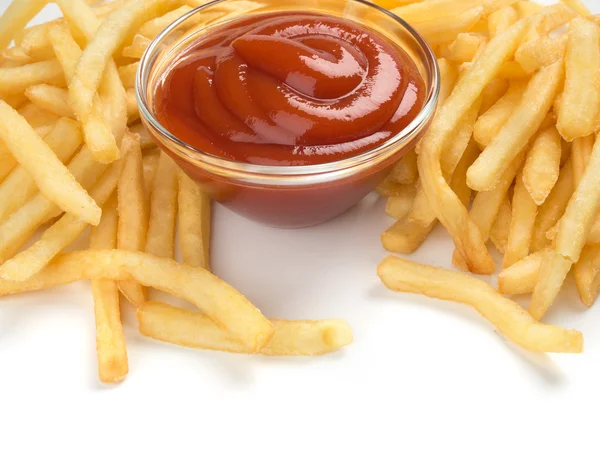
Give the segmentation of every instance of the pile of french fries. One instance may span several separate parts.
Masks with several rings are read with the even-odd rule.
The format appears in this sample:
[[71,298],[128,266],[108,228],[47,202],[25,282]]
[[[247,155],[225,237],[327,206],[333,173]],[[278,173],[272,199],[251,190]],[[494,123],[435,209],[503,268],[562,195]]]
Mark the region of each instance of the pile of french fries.
[[[129,370],[119,302],[121,294],[136,307],[140,333],[155,339],[190,347],[235,352],[271,355],[318,355],[352,343],[352,329],[342,320],[292,321],[266,319],[242,294],[209,272],[209,251],[211,207],[209,197],[164,153],[158,151],[140,122],[134,88],[138,61],[151,40],[174,20],[202,3],[196,0],[117,0],[95,6],[83,0],[55,0],[65,17],[45,24],[24,28],[46,5],[48,0],[15,0],[0,18],[0,227],[0,296],[48,288],[89,278],[94,300],[99,379],[105,382],[121,381]],[[197,312],[149,300],[149,288],[158,289],[185,300],[198,308]],[[64,250],[90,226],[89,250],[64,253]],[[177,223],[183,263],[174,261]]]
[[[572,271],[582,303],[591,307],[600,291],[600,46],[600,17],[594,15],[578,0],[568,0],[545,7],[529,1],[495,0],[427,0],[420,2],[404,1],[392,11],[410,22],[425,35],[437,54],[441,75],[440,105],[430,128],[417,147],[416,155],[401,160],[378,190],[387,197],[387,213],[399,220],[381,236],[384,247],[391,252],[412,253],[424,242],[438,221],[448,230],[456,247],[451,261],[460,270],[488,276],[496,271],[488,246],[488,241],[504,255],[497,290],[469,275],[421,265],[390,256],[379,265],[379,276],[391,289],[466,303],[474,307],[507,337],[527,349],[551,352],[582,352],[583,340],[581,333],[539,323],[559,293],[567,275]],[[528,312],[502,294],[507,295],[532,293]]]

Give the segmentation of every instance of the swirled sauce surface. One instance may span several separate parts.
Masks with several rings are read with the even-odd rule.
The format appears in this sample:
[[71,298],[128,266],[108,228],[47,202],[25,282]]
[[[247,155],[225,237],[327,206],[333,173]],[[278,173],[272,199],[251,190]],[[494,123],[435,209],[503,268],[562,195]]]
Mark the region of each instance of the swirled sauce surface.
[[404,129],[422,109],[424,98],[424,82],[415,64],[403,49],[372,30],[352,21],[326,15],[296,12],[257,14],[210,29],[174,60],[157,85],[155,95],[155,114],[160,123],[181,140],[205,152],[231,160],[264,165],[306,165],[332,162],[362,153],[376,147]]

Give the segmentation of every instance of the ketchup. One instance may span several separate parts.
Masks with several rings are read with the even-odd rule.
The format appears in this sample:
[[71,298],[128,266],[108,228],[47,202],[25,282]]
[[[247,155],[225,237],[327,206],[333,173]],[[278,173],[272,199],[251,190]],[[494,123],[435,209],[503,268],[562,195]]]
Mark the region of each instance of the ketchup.
[[403,130],[423,108],[425,84],[416,65],[405,51],[373,30],[341,18],[313,13],[291,12],[279,12],[257,15],[235,20],[209,30],[176,58],[155,87],[155,116],[176,137],[203,151],[225,159],[261,165],[309,165],[338,161],[375,148]]

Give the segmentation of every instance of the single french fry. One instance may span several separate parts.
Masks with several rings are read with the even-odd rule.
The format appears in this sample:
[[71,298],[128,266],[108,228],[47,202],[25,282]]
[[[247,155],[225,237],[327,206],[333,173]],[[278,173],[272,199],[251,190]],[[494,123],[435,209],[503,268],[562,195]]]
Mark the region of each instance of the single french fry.
[[31,86],[25,90],[25,94],[30,101],[37,106],[61,117],[74,117],[73,111],[70,105],[68,97],[68,93],[65,89],[45,84]]
[[507,196],[503,202],[498,212],[498,214],[490,231],[490,240],[499,252],[503,254],[505,253],[512,219],[512,206]]
[[[94,308],[96,328],[96,348],[99,379],[103,382],[110,383],[118,382],[124,379],[128,372],[128,360],[125,339],[120,314],[120,301],[117,283],[112,280],[92,280],[91,284],[94,301]],[[118,218],[116,206],[116,198],[114,194],[104,207],[102,217],[99,225],[91,230],[90,237],[90,249],[101,250],[115,249],[116,245]]]
[[415,221],[411,221],[407,216],[399,220],[382,234],[381,239],[384,248],[389,251],[394,252],[407,254],[412,253],[418,249],[425,240],[434,227],[437,221],[435,221],[427,227]]
[[134,63],[119,67],[119,73],[121,81],[125,89],[133,89],[135,86],[135,80],[137,72],[139,65],[139,61]]
[[34,18],[47,4],[49,0],[14,0],[8,7],[0,17],[0,51],[7,48],[16,34],[24,28],[30,20]]
[[526,80],[529,76],[528,72],[524,70],[522,66],[518,62],[514,61],[506,61],[502,66],[498,72],[497,76],[509,80]]
[[448,47],[445,57],[449,60],[460,64],[461,63],[472,61],[477,53],[481,45],[485,45],[487,41],[484,35],[473,33],[460,33],[457,37]]
[[556,352],[581,352],[583,347],[583,338],[580,332],[539,323],[515,302],[502,296],[486,283],[469,275],[407,261],[396,257],[389,256],[383,260],[378,267],[378,275],[387,287],[396,291],[422,294],[431,297],[463,303],[473,307],[496,327],[506,337],[524,348],[535,351]]
[[529,309],[530,314],[537,320],[541,319],[552,304],[557,296],[573,264],[573,262],[552,249],[542,262],[537,280],[532,296]]
[[510,117],[513,111],[518,107],[520,103],[526,88],[526,84],[522,82],[519,81],[515,82],[511,82],[507,91],[500,99],[483,114],[476,121],[473,132],[474,139],[483,147],[488,146],[499,132]]
[[[7,220],[0,224],[0,263],[12,257],[27,241],[41,224],[60,215],[62,210],[40,193],[34,196],[24,205],[13,213]],[[67,167],[73,176],[85,190],[91,188],[98,178],[106,170],[108,166],[96,162],[85,145],[81,151],[76,154],[69,163]]]
[[166,153],[162,152],[159,161],[157,171],[154,178],[150,197],[149,220],[146,242],[146,252],[158,256],[172,259],[174,256],[174,244],[178,189],[177,169],[177,165]]
[[396,195],[388,197],[386,203],[386,214],[398,220],[408,215],[415,197],[417,190],[415,183],[410,185],[404,185],[402,190]]
[[70,283],[84,279],[110,279],[115,281],[134,280],[139,283],[168,293],[185,300],[199,308],[217,324],[235,336],[253,352],[257,352],[264,347],[273,334],[273,326],[246,298],[232,287],[203,268],[193,267],[145,253],[120,250],[87,250],[58,256],[52,263],[37,275],[23,282],[0,280],[0,295],[4,295],[40,289]]
[[585,171],[568,204],[564,214],[559,223],[555,244],[555,249],[557,253],[572,262],[577,262],[587,240],[588,235],[600,209],[600,192],[597,188],[600,182],[600,139],[597,139]]
[[16,67],[6,68],[0,68],[0,94],[10,94],[23,91],[30,86],[45,83],[60,86],[64,86],[65,80],[61,66],[56,60],[51,60],[32,63]]
[[18,67],[27,64],[35,62],[35,60],[28,54],[24,50],[21,46],[15,46],[7,49],[2,52],[2,68]]
[[421,148],[418,160],[420,178],[428,199],[436,215],[449,232],[466,262],[469,269],[477,273],[488,274],[494,272],[494,263],[486,247],[485,242],[477,226],[470,220],[467,210],[447,184],[442,173],[440,159],[444,145],[461,119],[478,99],[486,85],[492,80],[503,62],[513,55],[527,28],[526,22],[519,21],[504,32],[498,35],[490,41],[483,52],[466,71],[441,109],[420,144]]
[[598,118],[600,114],[600,54],[597,50],[600,46],[600,27],[584,19],[579,18],[574,20],[569,24],[568,38],[565,59],[566,73],[564,90],[558,114],[557,128],[564,139],[569,141],[592,134],[599,128]]
[[47,35],[47,27],[35,27],[28,30],[21,41],[20,46],[26,54],[30,56],[34,60],[38,61],[54,59],[55,55],[50,44],[48,46]]
[[444,58],[439,58],[438,63],[440,74],[440,92],[438,98],[438,104],[441,105],[443,104],[450,94],[453,88],[458,77],[458,71],[457,67]]
[[[468,10],[462,13],[456,14],[451,21],[446,17],[433,18],[429,20],[425,20],[416,22],[411,22],[415,28],[427,41],[430,45],[434,45],[454,40],[461,33],[469,31],[480,19],[483,16],[484,8],[481,7]],[[401,14],[400,18],[405,18]]]
[[537,206],[531,197],[524,184],[522,174],[518,174],[517,177],[513,196],[511,222],[509,236],[503,262],[503,268],[508,267],[529,255],[537,211]]
[[[88,227],[87,223],[70,214],[65,214],[44,232],[40,239],[31,246],[0,266],[0,277],[8,280],[23,281],[30,278],[47,266],[54,257],[74,241]],[[123,164],[122,160],[112,164],[90,191],[93,199],[99,205],[103,205],[112,195],[119,180]],[[135,151],[136,145],[139,150],[139,144],[135,135],[129,135],[123,141],[123,153],[130,151]]]
[[531,254],[501,271],[498,277],[498,289],[500,293],[507,295],[516,295],[532,293],[537,282],[541,266],[543,261],[551,252],[551,248],[547,247]]
[[[203,314],[175,307],[162,303],[150,301],[137,310],[137,315],[141,333],[151,338],[178,345],[195,348],[240,353],[251,353],[253,352]],[[308,356],[329,353],[352,343],[352,330],[346,322],[340,319],[287,321],[275,319],[270,319],[274,329],[274,333],[268,343],[260,350],[261,354],[269,356]]]
[[491,13],[488,17],[488,31],[490,36],[493,37],[509,28],[512,25],[519,19],[519,15],[517,11],[514,7],[509,5],[499,9]]
[[534,141],[531,148],[528,153],[523,170],[523,182],[531,197],[537,205],[542,205],[552,190],[559,177],[561,156],[562,152],[560,135],[554,126],[540,132]]
[[28,103],[17,110],[18,114],[32,127],[36,129],[48,126],[53,125],[57,122],[60,117],[43,109],[32,103]]
[[160,149],[155,149],[158,151],[152,152],[145,152],[143,156],[144,187],[147,203],[150,204],[150,197],[152,189],[153,181],[157,171],[159,158],[160,158]]
[[402,159],[396,163],[389,176],[390,176],[391,180],[397,183],[405,185],[414,183],[418,175],[418,171],[416,161],[417,156],[415,151],[411,151],[402,157]]
[[520,64],[523,69],[528,73],[532,73],[545,66],[550,65],[562,59],[565,55],[567,43],[567,35],[562,35],[558,37],[543,36],[539,38],[525,42],[520,46],[515,55],[515,61]]
[[585,137],[578,138],[573,141],[571,155],[574,180],[574,185],[578,186],[584,173],[592,153],[595,140],[595,136],[593,134]]
[[201,190],[199,186],[182,171],[180,170],[178,174],[178,207],[179,229],[179,238],[181,250],[184,262],[189,265],[196,267],[202,267],[210,271],[210,246],[211,224],[211,201],[207,194]]
[[129,89],[126,93],[128,123],[131,123],[139,119],[140,115],[135,92],[133,89]]
[[98,223],[102,212],[95,203],[53,152],[18,113],[5,103],[0,101],[0,135],[11,152],[20,165],[25,168],[43,194],[62,209],[94,225]]
[[509,83],[507,80],[500,78],[494,78],[484,89],[482,96],[482,103],[479,112],[480,116],[485,113],[501,99],[507,92],[509,87]]
[[499,133],[485,149],[468,171],[467,178],[470,187],[479,191],[492,190],[496,184],[499,177],[516,157],[521,153],[548,113],[551,107],[555,96],[564,78],[564,69],[562,61],[541,69],[537,74],[533,76],[524,94],[522,101],[502,128]]
[[600,289],[600,279],[598,275],[600,272],[600,246],[596,245],[586,245],[578,261],[573,267],[573,272],[578,292],[581,300],[586,306],[591,307],[595,302]]
[[131,44],[123,49],[122,56],[129,58],[136,59],[141,59],[146,50],[152,41],[152,40],[138,34],[136,34]]
[[[0,223],[7,219],[9,215],[26,203],[38,191],[37,186],[27,171],[21,166],[14,169],[0,185]],[[62,163],[67,163],[70,158],[79,147],[82,141],[81,133],[78,125],[71,119],[64,118],[59,120],[50,132],[43,140],[52,150]]]

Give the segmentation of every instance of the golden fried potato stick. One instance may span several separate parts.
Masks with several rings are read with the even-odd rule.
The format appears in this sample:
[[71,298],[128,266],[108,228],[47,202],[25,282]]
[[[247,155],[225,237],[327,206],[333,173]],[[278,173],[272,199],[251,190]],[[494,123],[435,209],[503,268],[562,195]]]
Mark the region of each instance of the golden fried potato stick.
[[526,1],[520,1],[515,4],[516,9],[520,17],[525,18],[536,14],[544,7],[541,5],[530,1],[524,0]]
[[140,123],[134,125],[129,128],[130,132],[140,135],[140,143],[142,150],[155,147],[156,145],[144,125]]
[[137,59],[141,59],[143,55],[149,46],[152,41],[146,37],[136,34],[133,39],[131,45],[125,47],[122,52],[122,56],[128,58]]
[[133,89],[135,86],[135,81],[139,65],[139,61],[134,63],[119,67],[118,69],[121,81],[125,89]]
[[60,255],[48,266],[35,276],[24,282],[0,280],[0,295],[5,295],[42,289],[69,283],[84,279],[108,279],[119,281],[133,279],[140,284],[160,290],[185,300],[196,306],[223,328],[239,338],[251,351],[257,352],[265,346],[273,334],[273,326],[246,298],[232,287],[203,268],[193,267],[145,253],[120,250],[89,250]]
[[[94,309],[96,328],[96,348],[99,379],[103,382],[110,383],[122,381],[128,373],[128,360],[125,339],[120,314],[120,298],[117,283],[112,280],[99,280],[91,280],[92,291],[94,300]],[[97,250],[115,249],[118,223],[118,216],[116,208],[116,199],[114,195],[104,207],[102,217],[99,225],[91,230],[90,237],[90,249]]]
[[568,38],[565,59],[566,73],[564,90],[558,114],[557,128],[564,139],[570,142],[579,137],[583,137],[591,134],[598,130],[599,126],[598,118],[600,114],[600,53],[598,49],[600,45],[600,28],[595,24],[581,18],[576,18],[569,24]]
[[499,9],[491,13],[488,17],[488,31],[491,38],[509,28],[512,25],[519,20],[519,15],[517,11],[514,7],[509,5]]
[[166,258],[174,259],[174,245],[177,205],[178,191],[178,168],[175,162],[165,153],[161,152],[156,174],[154,176],[150,198],[148,231],[145,246],[145,252]]
[[[478,7],[457,14],[450,20],[446,17],[439,17],[413,21],[407,19],[402,15],[398,16],[409,21],[413,26],[425,39],[431,45],[435,45],[454,40],[460,34],[468,31],[482,18],[484,11],[484,7]],[[398,8],[391,11],[398,14]]]
[[585,137],[575,139],[572,144],[571,156],[574,181],[574,185],[578,186],[584,173],[592,153],[595,140],[595,136],[593,134]]
[[510,266],[529,255],[537,211],[537,206],[531,197],[524,184],[522,173],[519,173],[516,178],[512,204],[512,209],[510,229],[507,245],[503,261],[503,267],[505,268]]
[[[86,121],[92,111],[92,105],[94,97],[99,87],[106,67],[114,53],[133,31],[146,21],[178,6],[178,0],[147,0],[143,2],[136,0],[129,0],[116,10],[110,13],[99,25],[94,36],[90,39],[79,60],[74,74],[69,86],[70,99],[75,113],[82,121]],[[59,0],[61,8],[66,0]]]
[[482,103],[479,112],[480,116],[486,112],[500,100],[507,92],[509,87],[509,83],[507,80],[497,77],[491,81],[484,89],[482,93]]
[[27,103],[16,111],[25,119],[30,126],[36,129],[36,131],[40,137],[44,137],[37,131],[41,128],[55,125],[60,117],[43,109],[32,103]]
[[550,352],[565,352],[578,353],[583,350],[583,335],[579,332],[539,323],[515,302],[502,296],[486,283],[469,275],[407,261],[396,257],[389,256],[383,260],[378,267],[378,275],[387,287],[396,291],[422,294],[431,297],[468,304],[473,307],[496,327],[498,331],[520,346],[533,351]]
[[449,21],[454,17],[463,12],[481,8],[482,10],[482,15],[487,15],[494,11],[503,7],[517,3],[518,0],[486,0],[482,1],[462,0],[429,0],[405,6],[399,7],[390,10],[395,14],[410,23],[431,19],[443,19]]
[[537,205],[542,205],[552,190],[559,177],[562,151],[561,144],[561,138],[555,126],[552,126],[538,133],[527,155],[523,170],[523,182],[531,197]]
[[573,262],[559,253],[555,250],[551,250],[542,261],[537,280],[531,299],[529,310],[530,314],[539,321],[553,303],[563,285],[564,281],[572,266]]
[[417,154],[413,151],[409,151],[402,159],[395,164],[389,176],[392,181],[401,184],[406,185],[414,183],[418,175],[418,171],[416,162]]
[[498,212],[498,214],[491,229],[489,238],[492,243],[500,253],[504,254],[506,250],[506,246],[508,242],[508,237],[510,229],[510,225],[512,220],[512,206],[507,196],[504,200]]
[[[41,238],[31,246],[0,266],[0,277],[8,280],[23,281],[32,277],[50,263],[53,258],[70,244],[74,242],[87,227],[87,223],[70,214],[65,214],[42,234]],[[123,159],[110,166],[90,191],[92,198],[100,205],[106,203],[116,189],[121,173],[123,165]],[[130,151],[134,151],[137,146],[139,150],[139,143],[136,135],[128,135],[123,140],[123,155]]]
[[417,191],[416,184],[412,184],[408,185],[404,185],[400,191],[396,195],[388,197],[386,203],[386,214],[398,220],[408,215],[415,197]]
[[515,55],[515,61],[520,64],[523,69],[528,73],[532,73],[545,66],[550,65],[562,59],[565,55],[567,43],[567,35],[563,35],[556,37],[544,36],[524,43],[520,46]]
[[499,292],[506,295],[515,295],[532,293],[537,282],[542,263],[546,257],[551,253],[551,248],[547,247],[531,254],[501,271],[498,277]]
[[[237,353],[254,353],[237,339],[217,325],[204,314],[174,307],[164,303],[149,301],[137,310],[140,332],[144,335],[165,342],[188,347]],[[269,356],[312,356],[325,354],[339,349],[352,343],[353,339],[351,327],[343,320],[338,319],[286,321],[288,320],[271,319],[275,331],[268,343],[260,350],[261,354]]]
[[68,212],[91,224],[98,224],[101,214],[101,210],[63,164],[59,160],[56,155],[31,127],[15,110],[5,103],[0,101],[0,135],[8,148],[19,163],[30,175],[42,193],[64,211]]
[[522,101],[496,136],[469,170],[467,176],[468,183],[471,188],[480,191],[490,190],[494,188],[500,176],[517,156],[522,153],[528,142],[539,128],[552,106],[553,101],[564,78],[564,67],[561,61],[543,68],[533,76],[523,96]]
[[508,90],[499,100],[477,119],[473,131],[474,138],[483,148],[489,145],[508,120],[513,112],[520,103],[526,88],[526,83],[519,81],[515,81],[510,83]]
[[37,106],[61,117],[66,117],[73,118],[74,116],[73,111],[70,105],[68,97],[68,92],[63,88],[45,84],[30,86],[30,87],[26,89],[25,94],[30,101]]
[[457,67],[444,58],[438,58],[438,63],[440,74],[440,92],[438,98],[438,104],[442,106],[452,91],[454,87],[456,81],[458,77],[458,71]]
[[147,204],[150,204],[150,197],[152,189],[153,181],[157,171],[158,167],[158,163],[160,156],[161,151],[157,147],[156,152],[145,152],[143,156],[144,189],[146,198]]
[[36,62],[16,67],[6,68],[0,68],[0,94],[12,94],[23,91],[30,86],[45,83],[60,86],[65,84],[65,79],[60,64],[55,60]]
[[[37,186],[27,171],[21,166],[14,169],[0,185],[0,223],[7,219],[9,215],[19,208],[38,192]],[[58,121],[49,134],[44,137],[44,141],[52,150],[62,163],[67,163],[71,157],[79,147],[82,141],[82,136],[78,124],[71,119],[63,118]]]
[[184,262],[189,265],[196,267],[202,267],[210,271],[210,247],[211,225],[211,199],[202,189],[182,171],[178,171],[178,204],[179,236],[180,246]]
[[470,270],[476,273],[492,273],[495,267],[479,229],[470,219],[466,209],[445,181],[441,168],[440,159],[444,144],[463,117],[479,97],[485,86],[494,78],[502,63],[513,54],[527,28],[526,21],[519,21],[489,42],[484,51],[467,70],[446,102],[442,107],[420,144],[421,150],[418,160],[420,178],[428,199],[437,216],[452,236],[456,246],[460,251]]
[[591,307],[595,302],[600,290],[600,277],[597,276],[600,272],[600,245],[586,245],[578,261],[573,268],[573,272],[578,292],[581,300],[584,305]]
[[423,243],[434,227],[437,223],[437,220],[427,226],[415,221],[411,221],[409,217],[403,217],[384,232],[381,236],[381,241],[383,246],[387,251],[408,254],[412,253],[418,249]]
[[460,33],[452,43],[448,47],[445,53],[445,57],[450,61],[460,64],[460,63],[471,62],[477,54],[481,46],[487,44],[487,38],[481,34],[473,33]]
[[49,2],[48,0],[13,0],[8,7],[0,17],[0,51],[7,48],[17,33],[21,31]]
[[128,123],[136,122],[135,121],[140,118],[140,114],[135,92],[134,89],[129,89],[126,91],[127,111]]

